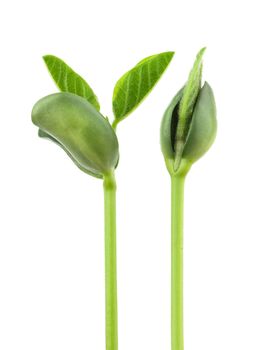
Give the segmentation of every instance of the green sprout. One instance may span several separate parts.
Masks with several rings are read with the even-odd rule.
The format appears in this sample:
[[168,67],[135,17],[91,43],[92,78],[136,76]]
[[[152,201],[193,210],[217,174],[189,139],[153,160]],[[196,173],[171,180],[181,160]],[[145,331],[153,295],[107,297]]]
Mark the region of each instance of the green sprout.
[[106,315],[106,350],[118,350],[117,297],[116,252],[116,189],[115,170],[118,164],[119,156],[118,140],[115,132],[117,125],[135,109],[149,93],[158,81],[173,57],[174,52],[166,52],[147,57],[122,76],[115,85],[113,96],[113,105],[114,119],[112,124],[100,112],[100,107],[97,97],[85,80],[60,59],[52,55],[44,56],[44,60],[51,75],[61,92],[44,97],[35,104],[32,111],[32,121],[39,129],[39,136],[51,140],[63,149],[81,171],[98,178],[103,179],[104,197],[105,245],[105,293]]
[[184,195],[184,184],[186,176],[194,162],[195,162],[206,153],[213,143],[216,135],[217,124],[216,117],[216,109],[214,97],[211,87],[206,81],[202,87],[201,79],[202,73],[202,59],[205,49],[204,47],[198,54],[185,86],[177,93],[166,110],[161,125],[161,147],[167,168],[171,178],[171,342],[172,350],[184,350],[183,329],[183,217]]

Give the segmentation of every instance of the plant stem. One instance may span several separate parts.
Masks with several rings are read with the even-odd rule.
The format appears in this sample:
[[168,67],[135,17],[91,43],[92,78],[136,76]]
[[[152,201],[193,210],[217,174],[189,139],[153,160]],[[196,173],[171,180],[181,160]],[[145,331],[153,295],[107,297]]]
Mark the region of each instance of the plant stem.
[[116,259],[116,183],[114,173],[111,173],[104,176],[104,198],[105,232],[105,297],[106,319],[106,350],[118,350],[118,333],[117,310],[117,282]]
[[113,124],[112,122],[112,127],[116,133],[116,129],[118,124],[118,119],[114,119]]
[[183,327],[183,213],[184,191],[184,187],[185,175],[172,175],[171,178],[171,350],[184,350]]

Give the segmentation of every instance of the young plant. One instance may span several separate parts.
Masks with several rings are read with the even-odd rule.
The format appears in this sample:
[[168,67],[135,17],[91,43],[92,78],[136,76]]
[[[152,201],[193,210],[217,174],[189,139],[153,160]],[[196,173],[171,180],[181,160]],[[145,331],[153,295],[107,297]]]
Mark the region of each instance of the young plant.
[[106,350],[117,350],[118,346],[117,303],[116,251],[116,191],[115,170],[118,164],[119,156],[119,150],[117,137],[115,131],[118,123],[127,117],[153,88],[169,64],[173,56],[174,52],[165,52],[145,58],[119,79],[115,86],[113,96],[113,104],[114,120],[112,124],[100,112],[100,106],[97,98],[93,91],[86,81],[69,67],[65,62],[54,56],[44,56],[44,60],[51,75],[61,92],[47,96],[38,101],[33,108],[32,115],[32,122],[39,127],[39,136],[49,139],[61,147],[78,167],[82,171],[97,178],[103,179],[104,197],[105,245],[105,292],[106,314]]
[[211,87],[206,81],[202,87],[201,79],[202,73],[202,59],[205,49],[204,47],[198,54],[185,86],[176,94],[167,109],[164,115],[161,126],[161,147],[167,168],[171,178],[171,346],[172,350],[184,350],[183,331],[183,213],[184,191],[184,184],[186,176],[194,162],[195,162],[208,151],[215,139],[217,126],[215,101]]

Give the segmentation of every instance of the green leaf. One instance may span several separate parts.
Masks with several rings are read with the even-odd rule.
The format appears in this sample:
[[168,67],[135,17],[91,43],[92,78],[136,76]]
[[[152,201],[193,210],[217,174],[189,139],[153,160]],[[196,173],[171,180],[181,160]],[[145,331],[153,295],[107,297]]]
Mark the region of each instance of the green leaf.
[[165,52],[156,55],[150,56],[142,60],[134,67],[123,75],[118,81],[115,86],[113,94],[113,110],[115,117],[114,126],[123,119],[136,108],[152,89],[158,81],[170,62],[175,52]]
[[188,135],[190,125],[194,107],[201,87],[202,65],[202,59],[206,48],[202,48],[197,55],[192,69],[189,75],[188,80],[184,89],[183,95],[180,104],[178,112],[178,122],[176,135],[175,146],[175,169],[177,169],[180,163],[184,146]]
[[75,94],[84,98],[88,101],[99,111],[100,107],[97,97],[91,88],[85,80],[73,70],[62,60],[55,56],[51,55],[43,56],[44,61],[51,75],[59,89],[63,92],[69,92]]

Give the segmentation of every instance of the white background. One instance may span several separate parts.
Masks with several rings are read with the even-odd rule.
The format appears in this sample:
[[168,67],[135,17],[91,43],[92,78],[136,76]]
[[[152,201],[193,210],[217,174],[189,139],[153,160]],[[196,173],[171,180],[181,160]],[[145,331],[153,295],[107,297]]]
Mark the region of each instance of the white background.
[[266,177],[265,157],[266,143],[265,87],[266,67],[265,35],[266,29],[264,1],[201,0],[173,1],[90,1],[40,1],[2,1],[0,14],[1,50],[0,98],[1,113],[0,252],[0,350],[67,350],[104,349],[104,262],[102,182],[79,171],[60,148],[37,137],[37,131],[30,119],[32,105],[43,96],[57,91],[40,57],[48,52],[62,58],[88,81],[98,95],[103,113],[110,116],[112,91],[116,80],[142,58],[161,51],[175,50],[176,54],[168,70],[147,100],[126,120],[118,126],[121,159],[117,171],[118,193],[118,238],[119,348],[130,350],[155,350],[170,349],[170,183],[160,150],[159,131],[161,116],[172,97],[185,81],[197,51],[203,46],[207,46],[204,62],[204,77],[213,87],[217,103],[219,128],[216,142],[208,154],[193,167],[187,179],[185,205],[185,350],[266,350],[266,223],[265,219]]

